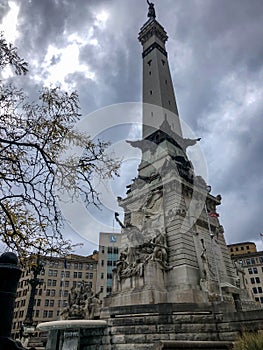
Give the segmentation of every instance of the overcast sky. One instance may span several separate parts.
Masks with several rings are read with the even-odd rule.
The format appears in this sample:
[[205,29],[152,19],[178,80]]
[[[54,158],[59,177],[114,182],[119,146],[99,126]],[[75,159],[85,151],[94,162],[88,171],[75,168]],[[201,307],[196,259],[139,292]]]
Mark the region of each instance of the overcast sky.
[[[180,117],[184,122],[198,137],[202,137],[200,144],[207,164],[208,182],[212,187],[212,194],[222,194],[222,204],[218,209],[220,220],[224,227],[227,243],[246,241],[255,241],[259,249],[263,249],[259,235],[263,230],[263,136],[263,0],[155,0],[157,19],[165,28],[169,37],[167,45],[169,61]],[[147,3],[142,0],[26,0],[16,1],[0,0],[1,27],[7,38],[17,46],[22,57],[29,62],[30,73],[24,78],[18,78],[17,83],[25,88],[32,99],[36,97],[41,86],[59,84],[67,90],[77,89],[80,96],[81,111],[87,124],[98,124],[98,115],[104,120],[118,114],[127,122],[139,120],[135,110],[134,119],[122,112],[122,107],[110,107],[97,114],[96,110],[115,104],[141,101],[142,71],[141,46],[137,39],[139,29],[147,19]],[[99,230],[113,229],[101,226],[104,217],[110,226],[117,203],[108,205],[108,210],[97,213],[90,209],[81,215],[76,215],[77,226],[69,219],[73,230],[86,232],[90,241],[96,244]],[[134,122],[129,128],[124,125],[111,124],[117,133],[109,133],[110,126],[108,122],[95,132],[110,137],[118,135],[113,141],[116,145],[128,136],[139,137],[139,129]],[[121,169],[122,177],[111,184],[111,196],[123,195],[125,187],[136,172],[136,160],[125,162],[125,169]],[[68,227],[65,234],[72,235],[75,242],[83,240]],[[79,253],[88,254],[96,247],[89,243]],[[125,108],[133,109],[138,105],[128,104]],[[138,154],[131,154],[130,159],[139,158]],[[97,219],[91,221],[90,214]]]

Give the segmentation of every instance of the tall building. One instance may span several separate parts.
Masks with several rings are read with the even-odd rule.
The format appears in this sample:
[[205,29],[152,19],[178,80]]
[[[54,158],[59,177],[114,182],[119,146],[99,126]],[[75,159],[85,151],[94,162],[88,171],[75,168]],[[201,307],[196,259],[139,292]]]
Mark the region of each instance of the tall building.
[[[77,287],[80,282],[84,281],[90,284],[91,287],[95,288],[97,275],[97,266],[98,254],[96,253],[90,256],[83,256],[71,254],[65,258],[41,256],[40,261],[43,266],[43,269],[38,277],[42,283],[38,285],[36,294],[34,300],[33,321],[35,325],[42,322],[57,320],[61,311],[67,306],[69,292],[72,287]],[[13,335],[18,336],[26,317],[29,301],[31,288],[28,282],[32,277],[31,268],[24,268],[18,285],[17,296],[15,302],[13,325]]]
[[242,242],[239,243],[228,245],[228,250],[234,264],[238,264],[242,268],[244,272],[244,278],[246,287],[255,301],[263,305],[263,251],[257,252],[256,244],[253,242]]
[[119,258],[119,249],[121,241],[121,236],[119,233],[107,232],[100,232],[99,237],[99,256],[97,268],[97,274],[96,293],[100,292],[100,299],[102,299],[110,294],[112,290],[112,270],[116,267],[116,263]]
[[257,250],[256,246],[254,242],[240,242],[242,243],[231,244],[226,247],[228,247],[228,251],[231,257],[242,254],[248,254],[257,252]]

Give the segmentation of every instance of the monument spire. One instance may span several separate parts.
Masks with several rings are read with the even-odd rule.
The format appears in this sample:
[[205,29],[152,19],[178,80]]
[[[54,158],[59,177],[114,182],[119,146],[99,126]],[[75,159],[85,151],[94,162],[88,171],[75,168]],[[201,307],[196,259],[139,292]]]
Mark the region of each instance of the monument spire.
[[168,38],[167,34],[164,28],[156,19],[154,4],[148,0],[147,1],[149,6],[148,13],[149,18],[140,30],[138,38],[143,47],[142,57],[143,59],[143,138],[145,138],[160,128],[165,119],[167,120],[173,132],[180,136],[182,136],[181,128],[172,80],[169,67],[168,58],[168,54],[166,50],[165,44]]

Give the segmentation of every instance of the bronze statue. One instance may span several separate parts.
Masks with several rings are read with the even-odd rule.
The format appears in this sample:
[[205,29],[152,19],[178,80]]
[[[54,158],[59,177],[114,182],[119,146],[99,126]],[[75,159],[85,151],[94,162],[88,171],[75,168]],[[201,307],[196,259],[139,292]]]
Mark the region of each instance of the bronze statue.
[[156,18],[156,12],[155,14],[154,4],[149,2],[149,0],[147,0],[147,2],[149,6],[148,15],[146,15],[150,18],[154,18],[152,19]]

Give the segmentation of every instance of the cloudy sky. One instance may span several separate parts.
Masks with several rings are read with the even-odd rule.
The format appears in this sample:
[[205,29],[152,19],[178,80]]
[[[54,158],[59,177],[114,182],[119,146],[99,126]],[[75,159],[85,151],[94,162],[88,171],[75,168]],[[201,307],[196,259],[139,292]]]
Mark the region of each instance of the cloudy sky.
[[[218,209],[228,244],[247,240],[256,242],[259,249],[263,249],[259,235],[263,230],[263,135],[263,4],[262,0],[156,0],[155,4],[158,21],[165,27],[169,37],[167,47],[171,72],[180,116],[184,122],[198,137],[202,137],[200,144],[207,164],[208,182],[212,187],[212,194],[222,194],[222,204]],[[137,39],[139,29],[147,19],[147,3],[142,0],[13,0],[0,0],[0,11],[1,27],[7,38],[17,46],[22,57],[29,62],[30,73],[16,82],[25,88],[33,100],[42,85],[50,86],[58,84],[69,90],[78,89],[85,127],[97,124],[95,135],[111,136],[113,143],[118,144],[128,136],[138,137],[139,129],[136,123],[125,125],[125,121],[138,121],[135,102],[141,101],[142,70],[141,46]],[[83,209],[83,213],[75,218],[67,218],[70,224],[66,231],[76,241],[81,241],[84,234],[93,243],[97,243],[98,231],[114,229],[111,224],[117,204],[106,204],[107,210],[95,214],[93,209]],[[121,170],[122,177],[110,185],[110,197],[124,194],[126,184],[136,173],[136,154],[132,154]],[[87,242],[82,254],[90,253],[96,246]],[[134,107],[134,119],[126,116],[127,107],[130,112]],[[111,115],[118,116],[113,125],[108,122]],[[109,227],[101,225],[106,216]],[[118,132],[109,133],[111,127]],[[98,124],[98,117],[105,121]],[[107,202],[107,190],[105,190],[105,202]],[[79,208],[70,211],[80,213]],[[81,236],[73,234],[76,230]],[[10,72],[5,72],[7,78]]]

